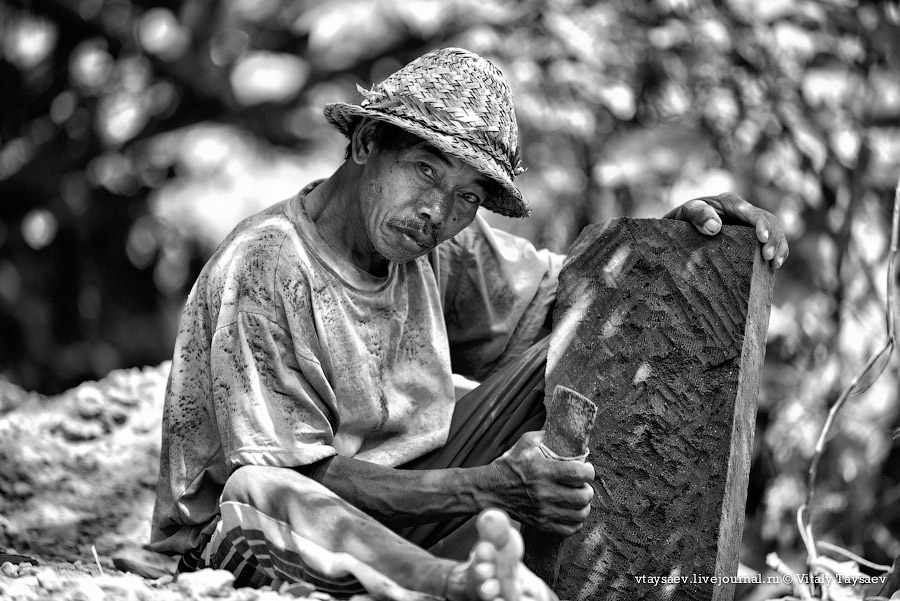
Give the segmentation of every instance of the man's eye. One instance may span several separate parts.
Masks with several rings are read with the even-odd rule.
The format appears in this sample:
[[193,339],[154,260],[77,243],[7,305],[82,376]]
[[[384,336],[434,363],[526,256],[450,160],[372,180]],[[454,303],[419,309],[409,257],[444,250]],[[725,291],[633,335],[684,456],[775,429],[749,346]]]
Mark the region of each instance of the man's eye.
[[464,193],[460,196],[468,203],[473,204],[481,204],[481,198],[475,194],[471,193]]
[[426,163],[418,163],[419,170],[428,177],[433,177],[434,172],[431,166]]

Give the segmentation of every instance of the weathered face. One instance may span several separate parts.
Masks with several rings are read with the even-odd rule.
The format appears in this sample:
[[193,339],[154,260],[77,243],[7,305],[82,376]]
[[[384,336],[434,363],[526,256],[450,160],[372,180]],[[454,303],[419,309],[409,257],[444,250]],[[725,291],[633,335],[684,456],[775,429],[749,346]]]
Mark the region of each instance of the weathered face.
[[[480,205],[485,199],[490,187],[488,178],[461,160],[447,155],[424,141],[398,151],[383,151],[372,142],[360,155],[354,154],[354,160],[365,163],[359,187],[361,216],[366,234],[374,250],[389,261],[403,263],[426,254],[437,245],[454,236],[472,222]],[[365,131],[359,142],[365,144]]]

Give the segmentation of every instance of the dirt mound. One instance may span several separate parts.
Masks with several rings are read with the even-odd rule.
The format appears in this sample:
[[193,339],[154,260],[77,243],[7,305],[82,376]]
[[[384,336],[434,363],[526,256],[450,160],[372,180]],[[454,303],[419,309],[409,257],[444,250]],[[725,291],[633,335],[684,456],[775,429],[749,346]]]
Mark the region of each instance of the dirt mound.
[[230,601],[259,601],[304,598],[317,601],[333,601],[331,597],[302,584],[291,585],[278,592],[268,589],[233,589],[233,576],[223,571],[206,570],[173,578],[170,574],[151,579],[117,571],[112,558],[132,557],[171,572],[175,561],[140,549],[148,542],[158,469],[163,399],[170,363],[155,367],[114,371],[99,382],[86,382],[58,396],[44,397],[0,380],[0,598],[21,600],[58,599],[77,601],[116,599],[159,601],[212,598]]
[[0,547],[53,560],[92,560],[92,545],[103,558],[126,546],[138,546],[147,542],[158,468],[163,396],[170,363],[155,367],[115,371],[99,382],[86,382],[56,397],[44,397],[0,381]]

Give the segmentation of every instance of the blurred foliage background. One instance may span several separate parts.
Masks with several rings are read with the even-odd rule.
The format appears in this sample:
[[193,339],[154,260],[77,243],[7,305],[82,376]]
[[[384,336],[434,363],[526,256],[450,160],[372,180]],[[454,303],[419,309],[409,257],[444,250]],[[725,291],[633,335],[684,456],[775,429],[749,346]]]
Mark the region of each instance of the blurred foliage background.
[[[492,223],[562,252],[585,224],[623,215],[656,216],[694,196],[732,190],[778,215],[792,242],[792,255],[778,274],[770,325],[745,535],[745,563],[759,569],[767,549],[787,555],[799,549],[793,514],[805,495],[805,473],[826,413],[854,372],[884,339],[886,261],[893,193],[900,167],[900,7],[895,0],[654,0],[646,2],[567,0],[173,0],[155,3],[124,0],[1,0],[0,5],[0,377],[31,390],[52,394],[120,367],[158,363],[170,357],[182,302],[207,257],[236,221],[331,173],[341,159],[345,140],[327,125],[320,110],[327,101],[357,101],[356,84],[367,87],[434,46],[460,45],[490,58],[507,75],[516,97],[527,172],[519,180],[535,211],[530,221],[490,217]],[[876,384],[850,402],[838,421],[819,472],[816,533],[876,561],[889,562],[900,553],[900,454],[890,435],[900,420],[896,358]]]

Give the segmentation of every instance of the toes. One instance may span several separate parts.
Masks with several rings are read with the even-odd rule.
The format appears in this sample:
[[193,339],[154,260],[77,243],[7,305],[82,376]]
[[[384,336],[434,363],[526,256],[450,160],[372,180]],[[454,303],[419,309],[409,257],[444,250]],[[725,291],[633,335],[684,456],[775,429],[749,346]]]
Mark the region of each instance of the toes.
[[481,540],[491,543],[497,548],[501,548],[505,546],[509,539],[511,528],[511,524],[506,514],[500,510],[494,509],[489,509],[482,512],[477,519],[476,526]]
[[484,562],[474,564],[474,571],[476,578],[479,583],[483,583],[491,579],[495,579],[497,572],[495,563],[489,562]]
[[495,563],[498,552],[497,547],[492,543],[485,541],[481,541],[475,545],[472,552],[473,558],[473,563]]
[[501,587],[500,582],[496,579],[492,578],[480,584],[477,589],[478,597],[483,601],[494,601],[498,599],[501,593]]

